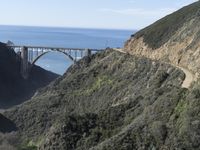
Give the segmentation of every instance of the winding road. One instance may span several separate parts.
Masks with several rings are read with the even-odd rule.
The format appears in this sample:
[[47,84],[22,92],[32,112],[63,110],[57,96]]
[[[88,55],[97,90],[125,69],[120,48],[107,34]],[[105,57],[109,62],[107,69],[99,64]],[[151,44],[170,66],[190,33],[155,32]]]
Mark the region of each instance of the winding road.
[[185,74],[185,78],[182,84],[182,87],[185,88],[189,88],[194,80],[194,76],[193,73],[192,73],[187,69],[183,68],[179,66],[175,66],[178,68],[182,70]]
[[[194,80],[194,76],[192,72],[187,69],[184,68],[173,64],[169,64],[171,65],[182,70],[184,72],[185,76],[185,78],[182,84],[182,88],[187,88],[188,89],[191,85]],[[113,50],[126,54],[127,52],[122,49],[120,49],[114,48]]]

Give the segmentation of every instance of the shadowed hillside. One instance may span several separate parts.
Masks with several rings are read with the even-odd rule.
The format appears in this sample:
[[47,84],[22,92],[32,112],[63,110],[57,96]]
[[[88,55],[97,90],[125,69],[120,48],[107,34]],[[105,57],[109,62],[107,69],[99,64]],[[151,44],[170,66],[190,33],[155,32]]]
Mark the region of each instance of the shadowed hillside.
[[21,75],[20,72],[20,59],[13,50],[9,49],[2,43],[0,43],[0,108],[4,108],[7,107],[21,103],[26,100],[30,99],[38,88],[43,87],[45,86],[58,77],[59,76],[55,74],[45,70],[35,65],[31,71],[30,77],[28,80],[24,80]]
[[17,131],[17,128],[15,124],[8,119],[2,115],[0,113],[0,132],[4,133],[8,133],[13,131]]

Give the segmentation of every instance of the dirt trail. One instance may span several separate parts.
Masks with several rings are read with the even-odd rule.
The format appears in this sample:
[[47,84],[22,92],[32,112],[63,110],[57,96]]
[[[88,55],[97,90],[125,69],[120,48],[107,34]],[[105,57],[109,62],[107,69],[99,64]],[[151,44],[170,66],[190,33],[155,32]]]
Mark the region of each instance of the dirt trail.
[[185,88],[189,88],[192,83],[194,80],[194,75],[187,69],[183,68],[179,66],[175,66],[182,70],[185,74],[185,77],[186,75],[184,82],[183,80],[182,87]]
[[[172,66],[176,67],[182,70],[185,74],[185,78],[182,84],[182,87],[185,88],[189,88],[193,81],[194,81],[194,77],[193,73],[192,73],[187,69],[183,68],[179,66],[177,66],[173,64],[170,65],[174,65]],[[120,49],[114,48],[115,51],[118,51],[122,53],[128,53],[122,49]]]

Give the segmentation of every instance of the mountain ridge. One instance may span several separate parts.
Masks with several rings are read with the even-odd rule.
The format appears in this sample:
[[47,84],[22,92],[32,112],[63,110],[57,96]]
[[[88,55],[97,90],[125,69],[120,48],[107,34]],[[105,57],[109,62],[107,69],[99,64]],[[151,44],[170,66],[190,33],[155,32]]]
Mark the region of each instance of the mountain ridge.
[[186,6],[179,10],[165,17],[151,25],[138,32],[131,37],[125,44],[125,50],[131,54],[148,57],[149,58],[158,60],[174,64],[174,65],[182,67],[187,69],[193,73],[196,81],[199,77],[200,68],[196,65],[200,62],[199,51],[200,51],[198,43],[200,42],[199,33],[200,33],[200,29],[199,27],[200,23],[199,19],[200,15],[200,0],[188,6]]

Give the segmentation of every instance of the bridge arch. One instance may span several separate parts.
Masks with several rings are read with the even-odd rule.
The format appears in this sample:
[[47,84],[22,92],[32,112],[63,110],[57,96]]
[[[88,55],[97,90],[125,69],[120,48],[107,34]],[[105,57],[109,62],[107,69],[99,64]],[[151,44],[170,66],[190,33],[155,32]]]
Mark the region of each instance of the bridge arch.
[[40,55],[37,56],[31,63],[31,68],[41,57],[50,52],[56,51],[62,53],[66,56],[72,61],[75,63],[76,61],[71,55],[65,52],[58,49],[56,50],[51,50],[44,52]]
[[[52,47],[38,46],[27,46],[17,45],[9,44],[8,42],[7,47],[12,49],[16,52],[20,52],[18,53],[21,58],[21,66],[20,68],[21,74],[24,79],[28,79],[29,75],[34,64],[43,56],[48,53],[53,51],[57,51],[64,54],[65,55],[71,60],[72,60],[75,64],[78,57],[77,52],[80,51],[81,53],[81,58],[85,56],[89,56],[93,53],[91,52],[97,52],[105,50],[103,49],[97,49],[73,48]],[[42,54],[37,53],[36,55],[36,59],[35,57],[33,61],[32,58],[33,60],[33,53],[32,53],[35,48],[37,51],[42,50]],[[75,55],[74,58],[71,54],[71,51],[75,51]],[[44,51],[45,50],[47,51]],[[70,53],[67,53],[68,52]]]

